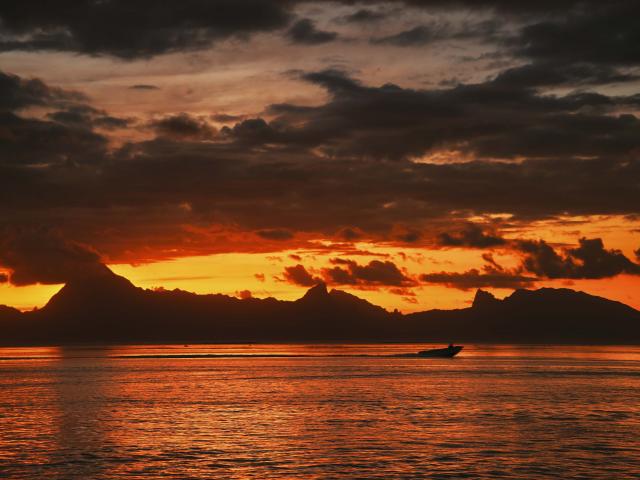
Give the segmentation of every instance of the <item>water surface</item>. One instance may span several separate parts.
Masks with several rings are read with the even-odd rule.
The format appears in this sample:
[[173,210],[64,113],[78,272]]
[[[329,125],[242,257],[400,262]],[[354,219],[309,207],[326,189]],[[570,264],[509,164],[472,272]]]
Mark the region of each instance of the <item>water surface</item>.
[[196,346],[134,346],[103,348],[0,348],[0,477],[21,479],[206,478],[262,479],[267,478],[398,478],[566,478],[605,479],[637,478],[640,471],[640,347],[467,346],[457,359],[398,358],[393,355],[421,350],[425,345],[200,345]]

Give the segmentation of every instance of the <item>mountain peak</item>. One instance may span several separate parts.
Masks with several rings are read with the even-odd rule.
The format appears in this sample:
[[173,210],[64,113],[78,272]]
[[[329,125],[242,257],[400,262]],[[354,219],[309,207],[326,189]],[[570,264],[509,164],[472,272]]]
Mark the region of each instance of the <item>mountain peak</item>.
[[92,308],[102,305],[108,305],[128,297],[139,290],[127,279],[114,273],[110,269],[106,268],[98,273],[96,273],[85,277],[81,279],[75,279],[69,282],[51,298],[44,308],[46,310],[54,310],[72,307]]
[[496,304],[500,302],[494,295],[489,292],[479,289],[478,289],[476,293],[473,301],[472,308],[483,308],[491,306]]
[[329,295],[326,284],[324,282],[320,282],[309,289],[301,299],[301,300],[306,301],[314,301],[326,299]]

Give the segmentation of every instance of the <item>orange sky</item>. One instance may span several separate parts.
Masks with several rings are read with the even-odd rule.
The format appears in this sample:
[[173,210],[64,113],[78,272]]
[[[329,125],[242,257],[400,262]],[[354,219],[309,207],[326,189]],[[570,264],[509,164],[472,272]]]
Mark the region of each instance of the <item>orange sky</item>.
[[[330,259],[340,254],[340,250],[289,249],[270,253],[233,253],[186,257],[150,263],[132,264],[123,263],[108,265],[114,272],[129,279],[137,286],[148,289],[180,289],[201,294],[220,293],[232,296],[240,296],[242,291],[249,290],[253,296],[261,298],[270,297],[289,300],[300,298],[308,287],[291,284],[282,277],[285,266],[303,264],[311,273],[318,272],[329,264]],[[354,244],[357,250],[371,253],[354,257],[360,263],[382,258],[391,260],[412,278],[426,271],[463,271],[481,266],[483,251],[457,248],[445,249],[403,248],[372,244]],[[422,284],[405,290],[412,295],[395,294],[392,287],[352,287],[338,284],[334,288],[345,290],[389,310],[397,309],[403,312],[419,311],[437,308],[446,309],[468,307],[476,289],[461,290],[444,286]],[[543,280],[536,282],[536,287],[570,288],[617,300],[640,309],[639,278],[631,275],[620,275],[613,278],[588,280]],[[5,284],[0,286],[0,302],[25,310],[42,306],[62,285],[37,285],[18,287]],[[612,245],[628,251],[640,240],[640,233],[627,234],[627,227],[611,234]],[[595,233],[606,227],[611,231],[622,220],[594,219],[588,230]],[[507,251],[493,255],[495,259],[507,268],[517,264],[517,259]],[[513,289],[482,287],[500,297],[508,296]],[[570,241],[569,237],[564,237],[561,230],[554,230],[556,242]]]
[[[125,9],[117,2],[88,2],[84,15],[43,4],[37,14],[0,11],[3,34],[0,61],[0,303],[26,310],[43,306],[64,282],[103,263],[142,288],[177,288],[195,292],[297,299],[308,288],[309,280],[321,278],[385,308],[407,311],[468,306],[476,288],[445,281],[470,274],[500,297],[513,291],[503,283],[578,288],[640,308],[640,189],[639,62],[627,39],[636,36],[635,17],[604,3],[579,15],[562,5],[494,2],[489,9],[477,2],[264,2],[258,14],[237,3],[221,13],[205,2],[201,8],[158,6],[157,16]],[[287,273],[293,268],[309,278],[296,279]],[[584,34],[599,25],[602,35]]]

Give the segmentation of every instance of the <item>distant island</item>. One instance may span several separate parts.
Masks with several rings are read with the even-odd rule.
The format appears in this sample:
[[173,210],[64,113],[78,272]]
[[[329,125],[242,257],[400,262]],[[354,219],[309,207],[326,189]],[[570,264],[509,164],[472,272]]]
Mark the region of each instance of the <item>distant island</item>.
[[82,280],[66,284],[42,309],[23,313],[10,307],[0,306],[0,345],[40,345],[86,343],[133,343],[312,342],[452,342],[628,344],[640,344],[640,312],[622,303],[568,289],[517,290],[501,301],[486,291],[478,290],[471,307],[453,310],[434,310],[404,315],[398,312],[391,312],[348,293],[338,290],[328,291],[325,284],[317,284],[296,301],[281,301],[273,298],[259,299],[255,298],[241,299],[220,294],[200,295],[179,290],[155,291],[138,288],[125,278],[108,271]]

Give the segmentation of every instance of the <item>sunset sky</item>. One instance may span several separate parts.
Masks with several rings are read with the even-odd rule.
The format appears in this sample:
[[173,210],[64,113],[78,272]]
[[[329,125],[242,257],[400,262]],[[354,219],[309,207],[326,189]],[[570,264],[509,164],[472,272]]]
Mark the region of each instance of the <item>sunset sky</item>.
[[107,0],[51,1],[27,8],[21,0],[0,1],[0,303],[24,309],[42,306],[65,282],[88,275],[104,264],[138,286],[294,300],[320,280],[385,307],[405,311],[467,307],[478,287],[504,297],[516,288],[566,287],[640,306],[640,2],[559,0],[355,1],[182,0],[178,2]]

